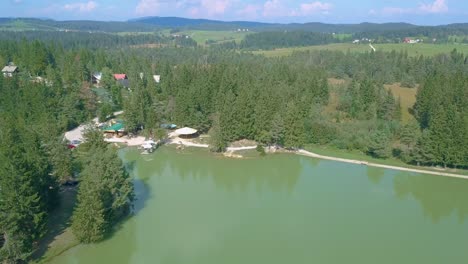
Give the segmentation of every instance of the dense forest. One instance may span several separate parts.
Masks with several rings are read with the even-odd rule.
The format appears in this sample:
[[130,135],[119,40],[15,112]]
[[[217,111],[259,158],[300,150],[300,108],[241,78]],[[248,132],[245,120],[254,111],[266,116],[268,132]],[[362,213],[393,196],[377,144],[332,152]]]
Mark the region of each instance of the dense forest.
[[[133,190],[130,178],[114,149],[104,142],[100,131],[90,128],[85,132],[86,142],[72,152],[63,140],[63,133],[99,115],[103,119],[114,110],[124,110],[124,121],[129,132],[158,137],[165,136],[160,124],[171,122],[181,126],[190,126],[210,135],[211,151],[222,152],[231,142],[243,139],[253,139],[263,146],[279,146],[289,149],[302,148],[312,144],[328,145],[347,150],[357,150],[377,158],[399,158],[408,164],[468,168],[468,57],[456,51],[432,57],[410,57],[404,52],[345,53],[336,51],[299,52],[284,58],[267,58],[246,52],[231,51],[220,47],[204,48],[188,43],[177,45],[174,39],[154,36],[114,36],[103,34],[52,32],[0,33],[0,63],[4,65],[13,62],[21,69],[12,77],[0,77],[0,260],[13,263],[28,260],[40,239],[47,231],[47,219],[59,201],[57,196],[62,184],[72,179],[80,182],[71,226],[80,242],[102,241],[111,231],[113,226],[132,209]],[[384,88],[384,84],[397,82],[417,90],[417,102],[411,109],[415,120],[402,123],[400,99]],[[112,73],[127,73],[131,89],[126,89],[112,78]],[[136,44],[153,43],[152,40],[171,44],[155,49],[127,46]],[[100,87],[91,85],[91,74],[100,71],[103,75]],[[330,84],[329,78],[348,80],[341,85]],[[161,75],[161,83],[156,83],[151,77],[155,74]]]

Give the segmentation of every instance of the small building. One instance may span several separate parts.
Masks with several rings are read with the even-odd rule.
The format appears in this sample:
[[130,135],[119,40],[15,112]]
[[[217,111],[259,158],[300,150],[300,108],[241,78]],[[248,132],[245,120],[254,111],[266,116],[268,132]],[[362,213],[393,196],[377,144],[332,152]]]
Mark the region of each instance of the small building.
[[117,80],[121,80],[128,79],[126,74],[113,74],[114,79]]
[[93,74],[92,75],[92,83],[95,84],[100,84],[100,83],[102,79],[102,74],[101,72],[97,72]]
[[160,75],[153,75],[153,78],[156,83],[160,83]]
[[2,70],[2,73],[4,77],[11,77],[16,73],[18,72],[18,67],[13,65],[7,65],[9,66],[5,66]]
[[185,127],[174,131],[174,134],[181,138],[186,138],[188,139],[192,138],[196,138],[198,135],[198,131],[195,129],[187,127]]
[[173,124],[162,124],[161,123],[160,128],[167,129],[173,129],[177,128],[177,125]]
[[116,136],[120,137],[124,135],[125,133],[125,131],[123,123],[116,123],[112,125],[105,127],[102,129],[104,133],[105,134],[109,136]]

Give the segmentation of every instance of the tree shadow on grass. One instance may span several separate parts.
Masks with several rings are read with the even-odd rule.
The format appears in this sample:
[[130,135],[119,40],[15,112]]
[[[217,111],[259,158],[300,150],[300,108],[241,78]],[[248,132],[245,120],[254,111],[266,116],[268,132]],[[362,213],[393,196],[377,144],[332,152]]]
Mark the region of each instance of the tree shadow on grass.
[[[41,261],[50,247],[51,243],[55,241],[59,235],[63,234],[67,228],[69,228],[71,224],[71,218],[73,211],[74,206],[76,202],[77,194],[77,187],[66,187],[60,191],[59,196],[60,201],[58,207],[53,210],[49,215],[47,227],[47,233],[38,243],[37,248],[33,254],[32,259],[37,261]],[[64,243],[64,249],[66,246]]]

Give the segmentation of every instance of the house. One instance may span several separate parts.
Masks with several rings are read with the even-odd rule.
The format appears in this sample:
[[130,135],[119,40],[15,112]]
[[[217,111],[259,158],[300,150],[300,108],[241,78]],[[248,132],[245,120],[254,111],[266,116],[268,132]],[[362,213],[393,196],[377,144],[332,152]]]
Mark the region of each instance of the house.
[[404,38],[403,42],[407,44],[415,44],[420,42],[420,41],[419,39],[415,40],[411,39],[407,37],[408,38]]
[[6,77],[12,77],[14,73],[17,73],[18,71],[18,67],[13,65],[8,65],[10,66],[5,66],[2,70],[3,76]]
[[113,74],[114,79],[119,81],[120,80],[128,79],[126,74]]
[[92,83],[95,84],[100,84],[102,78],[102,74],[101,72],[97,72],[93,74],[92,75]]
[[153,78],[156,83],[160,83],[160,75],[153,75]]

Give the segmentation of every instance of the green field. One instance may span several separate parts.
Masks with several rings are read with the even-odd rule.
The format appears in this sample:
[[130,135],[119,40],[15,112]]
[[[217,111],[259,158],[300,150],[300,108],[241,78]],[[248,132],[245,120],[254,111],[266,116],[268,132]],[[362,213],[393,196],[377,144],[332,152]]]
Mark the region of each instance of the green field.
[[26,21],[20,20],[13,20],[8,22],[0,24],[0,30],[11,31],[21,31],[42,30],[46,31],[50,30],[56,30],[56,28],[44,25],[39,25],[31,23]]
[[226,31],[211,31],[191,30],[179,32],[176,34],[182,34],[187,35],[194,39],[199,45],[205,45],[208,40],[210,40],[218,43],[226,41],[236,41],[236,43],[240,43],[244,39],[246,35],[253,33],[252,32],[248,32]]
[[[393,50],[398,51],[407,51],[409,56],[417,56],[421,55],[428,56],[433,56],[442,53],[448,53],[455,49],[468,55],[468,45],[464,44],[402,44],[373,44],[377,51],[381,50],[389,52]],[[340,43],[334,44],[311,46],[304,47],[282,48],[273,50],[261,51],[254,51],[253,54],[262,54],[268,57],[288,56],[297,51],[311,51],[324,50],[349,52],[370,52],[371,48],[367,45],[363,44]]]

